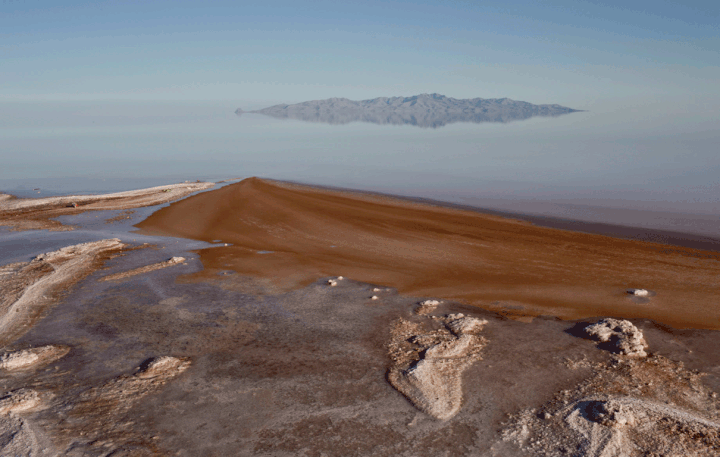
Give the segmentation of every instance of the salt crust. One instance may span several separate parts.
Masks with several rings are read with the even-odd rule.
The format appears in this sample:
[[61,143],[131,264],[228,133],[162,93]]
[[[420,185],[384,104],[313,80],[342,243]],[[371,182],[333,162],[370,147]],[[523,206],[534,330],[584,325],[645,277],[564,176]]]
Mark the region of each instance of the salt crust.
[[130,270],[106,276],[101,279],[103,281],[108,281],[124,279],[133,276],[150,272],[184,263],[187,260],[183,257],[175,256],[168,260]]
[[45,364],[50,363],[63,357],[69,352],[70,348],[66,346],[47,345],[39,347],[14,351],[3,353],[0,357],[0,369],[7,371],[12,371],[21,370]]
[[[462,314],[452,314],[441,317],[425,316],[422,322],[412,322],[402,319],[396,321],[388,348],[393,364],[388,373],[389,382],[410,401],[416,408],[437,419],[448,420],[458,413],[462,405],[462,374],[473,363],[481,358],[480,352],[487,341],[478,334],[488,322],[482,319],[467,317]],[[430,320],[442,325],[438,330],[428,330]]]
[[596,338],[601,342],[610,343],[614,350],[619,353],[633,357],[647,357],[646,350],[648,346],[643,336],[642,332],[629,321],[610,318],[606,318],[596,323],[585,328],[586,333],[590,336]]

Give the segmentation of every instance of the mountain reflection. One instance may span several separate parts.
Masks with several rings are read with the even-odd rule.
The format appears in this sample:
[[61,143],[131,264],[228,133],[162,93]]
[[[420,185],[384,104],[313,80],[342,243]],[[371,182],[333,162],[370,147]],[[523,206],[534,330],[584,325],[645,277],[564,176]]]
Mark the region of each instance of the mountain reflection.
[[[504,123],[538,117],[553,117],[580,111],[558,105],[536,105],[525,102],[506,99],[455,99],[436,94],[424,94],[412,97],[386,97],[368,100],[356,101],[339,98],[307,102],[291,105],[277,105],[260,110],[250,112],[269,116],[280,119],[290,119],[339,125],[354,122],[365,122],[384,125],[410,125],[425,128],[436,128],[458,122],[481,123],[491,122]],[[242,115],[243,111],[239,108],[235,114]]]

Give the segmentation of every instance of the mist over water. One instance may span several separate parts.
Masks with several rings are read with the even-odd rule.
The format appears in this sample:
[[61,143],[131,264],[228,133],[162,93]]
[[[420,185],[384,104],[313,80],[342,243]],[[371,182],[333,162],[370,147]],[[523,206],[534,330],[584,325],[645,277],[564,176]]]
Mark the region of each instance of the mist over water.
[[[0,104],[0,191],[26,196],[115,191],[187,180],[214,180],[255,176],[408,195],[486,207],[575,218],[646,225],[720,236],[720,189],[718,185],[720,126],[711,100],[668,110],[666,100],[642,105],[610,101],[592,106],[571,106],[589,111],[557,117],[531,119],[509,123],[452,123],[440,129],[422,129],[400,125],[380,125],[358,122],[340,125],[276,119],[256,114],[234,115],[240,103],[158,102],[24,102]],[[611,213],[597,207],[623,209]]]

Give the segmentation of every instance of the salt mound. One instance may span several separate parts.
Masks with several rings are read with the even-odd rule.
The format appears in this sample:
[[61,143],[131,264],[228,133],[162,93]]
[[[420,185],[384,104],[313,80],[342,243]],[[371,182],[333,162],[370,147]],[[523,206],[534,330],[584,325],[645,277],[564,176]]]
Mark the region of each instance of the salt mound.
[[90,242],[64,247],[58,250],[38,255],[33,260],[33,262],[44,262],[53,263],[81,256],[95,255],[105,250],[118,249],[124,246],[120,239],[114,238]]
[[0,398],[0,415],[17,412],[27,411],[37,406],[40,402],[40,397],[36,391],[31,389],[19,389],[5,395],[4,397]]
[[634,357],[647,357],[645,350],[648,346],[641,331],[630,322],[626,320],[620,320],[611,318],[607,318],[585,328],[586,333],[602,342],[610,343],[618,353]]
[[437,300],[426,300],[419,303],[419,307],[416,311],[416,313],[421,315],[428,314],[432,312],[439,306],[441,302]]
[[440,420],[448,420],[458,413],[462,404],[462,373],[480,357],[480,352],[486,341],[477,334],[488,321],[461,315],[451,315],[443,318],[434,318],[444,324],[443,328],[433,331],[422,331],[422,326],[401,319],[396,325],[393,334],[393,340],[389,346],[390,354],[395,364],[389,371],[388,378],[392,385],[420,410]]
[[643,358],[616,358],[605,364],[593,365],[594,374],[570,390],[562,390],[539,410],[532,408],[511,416],[510,424],[502,432],[503,440],[516,443],[523,451],[522,455],[554,456],[571,455],[594,457],[667,456],[693,456],[714,457],[720,455],[720,405],[715,394],[703,383],[703,373],[686,370],[683,365],[659,356]]
[[57,346],[49,345],[40,347],[8,352],[0,355],[0,369],[8,371],[19,370],[43,364],[50,363],[63,357],[69,352],[70,348],[66,346]]
[[147,379],[159,377],[172,377],[183,372],[190,366],[190,362],[187,360],[169,356],[162,356],[151,359],[142,366],[135,375],[137,377],[143,379]]
[[633,407],[626,403],[614,399],[610,399],[605,401],[594,401],[590,402],[586,409],[587,418],[594,422],[607,426],[617,428],[621,428],[627,425],[634,426],[636,414]]
[[98,241],[69,246],[36,256],[32,261],[12,264],[0,268],[0,309],[0,346],[5,346],[23,335],[35,322],[43,311],[54,303],[57,293],[67,289],[98,268],[100,263],[109,253],[118,251],[125,246],[119,239],[106,239]]

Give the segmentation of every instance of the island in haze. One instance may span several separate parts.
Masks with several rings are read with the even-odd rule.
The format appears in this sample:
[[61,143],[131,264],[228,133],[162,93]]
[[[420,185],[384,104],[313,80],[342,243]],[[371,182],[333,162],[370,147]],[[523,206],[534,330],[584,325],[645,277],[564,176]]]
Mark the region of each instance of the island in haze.
[[295,119],[312,122],[322,122],[332,124],[345,124],[358,121],[380,124],[409,125],[437,128],[456,122],[499,122],[504,123],[539,116],[556,116],[582,111],[554,104],[546,104],[538,105],[506,98],[494,99],[457,99],[438,94],[422,94],[409,97],[381,97],[367,100],[355,101],[344,98],[332,98],[325,100],[315,100],[291,105],[285,104],[276,105],[259,110],[251,111],[236,110],[236,114],[255,113],[282,119]]

